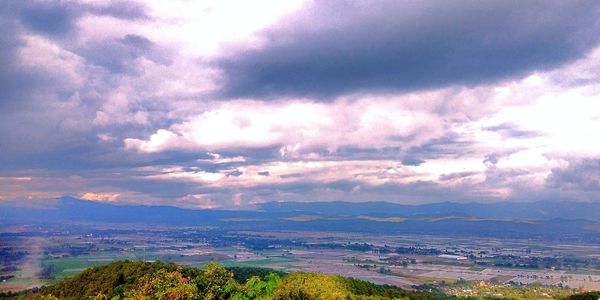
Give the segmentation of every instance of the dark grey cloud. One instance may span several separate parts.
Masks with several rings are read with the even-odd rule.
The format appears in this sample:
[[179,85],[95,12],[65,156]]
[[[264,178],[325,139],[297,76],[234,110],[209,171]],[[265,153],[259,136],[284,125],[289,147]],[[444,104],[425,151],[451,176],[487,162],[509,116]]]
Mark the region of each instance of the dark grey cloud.
[[541,133],[534,131],[524,130],[519,128],[515,124],[507,123],[503,123],[498,125],[484,128],[485,130],[495,132],[499,134],[504,138],[527,138],[540,137]]
[[549,187],[565,191],[585,192],[594,194],[594,200],[598,200],[598,194],[600,191],[600,159],[585,158],[587,159],[571,159],[567,167],[552,169],[552,173],[547,178],[546,183]]
[[130,20],[148,20],[152,18],[148,15],[146,7],[142,4],[134,1],[111,1],[109,5],[101,6],[92,6],[88,7],[89,12],[94,14],[101,15],[111,16],[116,18]]
[[[112,61],[116,69],[127,71],[137,70],[136,58],[143,57],[156,63],[169,64],[170,59],[168,51],[141,36],[127,34],[118,39],[108,41],[92,40],[84,46],[78,46],[77,19],[87,14],[111,16],[124,19],[149,19],[144,6],[134,1],[114,1],[104,5],[59,1],[9,1],[0,2],[0,24],[2,31],[0,38],[0,123],[0,170],[10,170],[28,168],[64,169],[68,170],[111,166],[117,164],[133,166],[145,162],[166,160],[155,155],[131,157],[121,149],[123,145],[99,141],[97,134],[108,133],[121,140],[124,135],[141,134],[151,134],[142,129],[125,127],[95,129],[92,123],[96,113],[119,84],[121,78],[113,77],[108,66],[103,70],[95,66],[94,61]],[[72,71],[68,66],[56,68],[28,64],[27,57],[21,56],[21,47],[27,46],[23,37],[31,33],[44,36],[64,49],[81,57],[85,60]],[[176,161],[182,161],[182,155],[174,157]],[[96,53],[86,47],[96,46]],[[70,80],[81,79],[82,85]]]
[[478,172],[459,172],[457,173],[443,174],[439,176],[439,179],[443,181],[458,179],[467,177],[479,174]]
[[230,177],[228,176],[238,177],[244,174],[242,171],[235,169],[237,170],[232,170],[226,173],[226,177],[227,176]]
[[[0,38],[0,100],[0,168],[29,168],[34,161],[54,161],[50,149],[56,150],[54,146],[61,145],[64,151],[61,155],[69,153],[68,149],[72,149],[74,145],[67,142],[74,142],[73,135],[63,130],[73,113],[56,110],[62,101],[54,102],[58,98],[68,99],[73,93],[61,82],[61,73],[51,74],[35,67],[23,66],[19,48],[25,45],[22,36],[27,29],[23,27],[20,13],[21,5],[27,5],[27,2],[6,1],[0,4],[0,24],[2,31]],[[42,9],[49,8],[43,5]]]
[[[40,103],[32,103],[35,98],[35,94],[45,96],[45,102],[51,101],[47,96],[53,93],[61,93],[64,98],[71,96],[74,92],[62,87],[66,84],[59,82],[66,77],[62,70],[55,70],[51,74],[44,70],[29,66],[24,66],[20,56],[20,47],[25,46],[24,35],[31,33],[44,35],[68,50],[77,53],[76,37],[70,34],[76,31],[76,22],[78,18],[86,14],[109,15],[119,18],[132,19],[149,19],[145,7],[137,2],[129,1],[114,1],[102,6],[63,1],[16,1],[8,0],[0,2],[0,24],[2,31],[0,38],[0,97],[0,107],[4,113],[15,110],[41,110]],[[121,42],[120,53],[129,53],[129,58],[134,59],[142,55],[153,61],[165,64],[170,63],[167,51],[153,45],[142,37],[125,35]],[[118,62],[120,66],[128,64],[124,61],[127,55],[121,54],[121,58]]]
[[229,56],[215,62],[223,71],[223,97],[249,97],[310,96],[320,98],[333,97],[350,92],[392,92],[455,85],[475,85],[523,75],[533,71],[550,69],[581,56],[597,44],[600,38],[600,2],[587,0],[575,1],[423,1],[359,1],[315,2],[297,14],[287,17],[262,33],[267,45],[260,48],[242,47]]
[[349,160],[347,159],[356,160],[393,160],[402,157],[402,149],[399,147],[386,147],[378,148],[350,146],[342,146],[337,149],[335,153],[331,153],[326,150],[328,149],[316,149],[311,151],[318,154],[322,157],[326,157],[331,160]]
[[18,60],[17,49],[23,44],[22,40],[17,36],[18,28],[18,24],[15,19],[10,18],[10,11],[0,7],[0,26],[2,29],[2,33],[0,36],[0,65],[2,66],[0,69],[0,109],[7,105],[19,95],[26,91],[26,87],[31,81],[32,76],[23,70],[14,62]]
[[417,157],[407,157],[403,159],[402,159],[401,163],[404,165],[409,166],[418,166],[425,162],[424,160],[416,158]]
[[452,132],[448,132],[444,136],[425,142],[423,145],[412,147],[403,151],[402,156],[402,162],[407,162],[408,165],[418,165],[429,159],[450,158],[456,158],[467,157],[471,155],[476,155],[478,150],[474,142],[467,140],[456,133]]
[[492,153],[493,154],[486,155],[486,156],[483,162],[485,166],[491,167],[497,164],[499,160],[499,155]]
[[137,66],[136,59],[143,57],[155,63],[165,65],[169,65],[171,61],[170,55],[166,50],[161,48],[145,37],[133,34],[127,34],[120,38],[114,39],[98,40],[85,45],[74,51],[93,64],[104,68],[113,73],[125,73],[138,71]]
[[64,1],[12,1],[8,0],[6,4],[13,12],[17,12],[19,20],[28,30],[42,34],[56,37],[68,34],[72,32],[76,29],[75,23],[78,18],[86,14],[102,15],[111,16],[116,18],[132,20],[143,19],[151,19],[146,12],[145,6],[137,2],[129,1],[113,1],[105,5],[86,4]]
[[74,29],[74,22],[82,13],[78,4],[70,4],[66,2],[40,1],[29,1],[24,3],[20,10],[20,21],[30,30],[44,34],[53,35],[60,35],[65,34]]

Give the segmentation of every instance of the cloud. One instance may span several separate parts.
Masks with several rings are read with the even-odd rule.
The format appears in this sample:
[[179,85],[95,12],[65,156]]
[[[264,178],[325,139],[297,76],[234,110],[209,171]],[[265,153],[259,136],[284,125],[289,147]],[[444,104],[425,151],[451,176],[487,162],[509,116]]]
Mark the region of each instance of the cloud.
[[522,130],[513,124],[507,123],[497,125],[488,127],[483,129],[490,131],[497,132],[504,137],[509,138],[531,138],[536,137],[540,135],[540,133],[532,131]]
[[82,194],[81,195],[80,193],[79,198],[86,200],[94,201],[111,202],[117,201],[121,195],[122,194],[116,193],[99,193],[87,192]]
[[[503,200],[526,201],[548,199],[578,199],[576,193],[555,193],[547,182],[553,168],[562,167],[565,153],[598,156],[592,137],[597,135],[596,99],[599,89],[588,83],[577,88],[557,86],[553,79],[561,69],[528,76],[520,80],[468,89],[453,88],[397,95],[379,96],[364,95],[338,99],[332,102],[320,102],[303,99],[282,101],[229,101],[189,120],[158,131],[146,140],[127,139],[124,143],[141,154],[150,153],[216,151],[236,154],[235,150],[244,152],[244,160],[218,165],[218,159],[202,159],[203,165],[159,169],[145,177],[150,180],[195,183],[205,193],[219,192],[227,195],[241,190],[247,197],[258,196],[263,200],[340,200],[381,199],[406,202],[465,201],[494,201]],[[208,130],[222,140],[205,138],[202,130]],[[215,197],[229,203],[225,195]],[[582,192],[579,199],[590,198]],[[592,55],[581,60],[595,60]],[[312,112],[306,119],[303,112]],[[311,136],[303,132],[317,132]],[[411,116],[403,121],[403,115]]]
[[407,91],[457,85],[472,86],[525,75],[531,72],[551,69],[580,57],[596,46],[600,38],[597,33],[600,28],[600,7],[596,1],[529,1],[525,3],[514,1],[488,1],[484,3],[470,1],[434,2],[392,1],[354,1],[350,2],[311,2],[298,12],[290,15],[258,34],[257,42],[237,46],[214,63],[222,69],[223,97],[260,97],[275,98],[284,96],[315,97],[322,100],[349,93]]
[[199,168],[167,167],[154,174],[145,175],[147,179],[155,180],[195,182],[204,188],[229,189],[237,189],[241,188],[250,189],[257,187],[270,187],[274,190],[279,190],[283,187],[303,184],[308,186],[324,184],[331,185],[353,185],[346,190],[350,191],[358,184],[372,187],[390,184],[404,185],[424,181],[431,181],[446,176],[443,180],[448,181],[457,178],[443,174],[447,172],[462,172],[463,177],[479,174],[485,169],[481,161],[475,160],[451,161],[443,160],[431,161],[421,166],[406,166],[394,160],[328,160],[324,159],[317,161],[303,160],[283,162],[279,161],[267,162],[256,164],[247,164],[232,168],[225,167],[210,171]]
[[142,125],[148,123],[148,112],[141,110],[132,109],[130,101],[124,93],[117,93],[109,97],[101,109],[97,111],[93,123],[102,126],[127,124],[129,123]]
[[[107,157],[118,157],[119,148],[113,149],[113,140],[147,125],[152,121],[147,102],[155,102],[157,90],[164,96],[170,93],[163,88],[171,82],[157,78],[166,77],[176,81],[175,70],[157,71],[152,68],[168,68],[171,56],[168,49],[130,31],[135,25],[153,21],[144,16],[145,11],[142,4],[132,2],[88,3],[49,1],[38,2],[28,1],[10,1],[0,7],[0,20],[4,32],[0,40],[0,61],[3,66],[0,71],[0,149],[0,169],[29,168],[86,168],[108,163]],[[24,19],[29,10],[44,15],[48,10],[49,18],[62,12],[73,20],[65,21],[72,28],[63,32],[45,32],[37,30]],[[96,30],[109,29],[117,19],[121,30],[117,36],[105,35],[96,36],[81,28],[86,25],[80,21],[94,18],[103,20]],[[113,75],[110,69],[95,62],[102,60],[93,53],[111,62],[126,74]],[[155,104],[151,109],[156,113],[168,110],[167,105]],[[114,48],[95,52],[89,50],[104,43]],[[98,140],[98,134],[112,139]],[[113,4],[128,8],[119,12],[120,7],[112,7]],[[150,74],[139,74],[139,70],[143,70]],[[126,100],[118,102],[119,95]],[[153,88],[142,86],[150,83]]]
[[74,23],[77,17],[81,14],[78,5],[70,5],[66,2],[52,1],[24,1],[20,13],[20,19],[25,26],[30,30],[50,35],[61,35],[70,32],[74,27]]
[[116,18],[128,20],[148,20],[153,18],[149,15],[147,7],[143,4],[139,2],[135,1],[111,1],[104,3],[91,3],[87,8],[91,13],[103,16],[110,16]]
[[589,195],[591,200],[596,200],[597,196],[600,191],[600,158],[569,158],[564,165],[552,169],[552,173],[548,176],[546,184],[550,187],[568,193],[574,193],[579,194],[584,193]]
[[221,207],[221,205],[211,199],[208,195],[200,194],[189,194],[182,197],[178,198],[174,201],[181,206],[190,208],[201,209],[213,209]]
[[18,182],[27,181],[31,181],[32,179],[33,178],[24,176],[20,177],[2,176],[0,176],[0,182],[13,182],[11,181]]
[[404,202],[528,200],[550,198],[593,199],[595,174],[588,166],[599,157],[600,46],[591,51],[598,37],[598,11],[594,2],[429,2],[399,1],[322,3],[279,0],[247,4],[211,3],[183,1],[113,2],[9,1],[0,6],[0,65],[0,199],[49,199],[66,194],[106,200],[119,193],[114,202],[226,208],[273,200],[383,200]]
[[139,66],[138,60],[143,58],[157,64],[168,65],[172,63],[171,59],[166,49],[162,49],[145,37],[134,34],[127,34],[118,38],[109,38],[101,40],[89,41],[75,51],[84,58],[93,64],[105,68],[113,73],[142,72],[136,68]]
[[[278,147],[281,157],[293,157],[302,154],[317,156],[320,151],[334,152],[344,147],[369,148],[401,147],[406,148],[419,145],[441,135],[443,131],[444,121],[434,110],[439,107],[434,104],[437,98],[453,101],[446,90],[431,94],[431,103],[426,107],[414,103],[411,95],[400,97],[407,100],[403,103],[398,97],[378,98],[367,97],[351,101],[341,100],[330,105],[304,100],[278,102],[240,101],[228,102],[181,123],[172,125],[169,129],[159,129],[146,140],[131,138],[123,140],[127,149],[148,153],[162,152],[167,150],[194,151],[198,150],[215,151],[226,149],[256,149]],[[465,101],[463,97],[457,96],[455,104]],[[461,118],[458,113],[453,117]]]
[[3,86],[0,90],[0,107],[4,110],[18,106],[20,98],[28,94],[29,88],[40,83],[43,79],[19,64],[20,58],[19,50],[25,43],[19,34],[21,30],[19,23],[12,15],[12,11],[8,9],[4,4],[0,8],[0,25],[3,29],[3,33],[0,37],[0,64],[3,66],[0,69],[0,82]]
[[228,157],[224,157],[220,154],[216,153],[208,152],[206,153],[212,158],[210,159],[200,159],[197,161],[202,162],[206,162],[214,164],[225,164],[238,163],[242,163],[246,161],[246,159],[242,156]]
[[108,16],[116,18],[130,20],[149,19],[145,6],[138,2],[128,1],[113,1],[105,3],[91,3],[71,2],[55,0],[43,1],[14,1],[8,0],[13,9],[18,11],[21,23],[29,30],[46,35],[60,37],[72,33],[76,28],[76,23],[79,18],[87,14],[92,14],[102,16]]

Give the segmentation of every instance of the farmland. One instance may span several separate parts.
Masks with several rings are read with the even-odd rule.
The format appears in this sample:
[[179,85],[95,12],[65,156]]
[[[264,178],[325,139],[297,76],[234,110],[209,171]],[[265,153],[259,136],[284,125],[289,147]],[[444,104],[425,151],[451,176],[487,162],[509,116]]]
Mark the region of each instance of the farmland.
[[[390,235],[355,233],[284,231],[225,231],[210,229],[162,226],[145,227],[110,225],[105,224],[94,226],[73,225],[66,227],[57,225],[45,227],[44,233],[36,233],[40,229],[26,226],[7,227],[1,235],[4,259],[0,290],[17,290],[50,284],[94,266],[104,265],[117,260],[136,260],[173,262],[183,265],[201,267],[208,261],[217,261],[227,267],[266,267],[286,272],[303,271],[336,274],[409,289],[432,285],[458,295],[479,289],[455,287],[457,282],[480,283],[520,290],[544,287],[550,295],[553,289],[566,290],[600,290],[600,270],[596,267],[600,249],[597,245],[584,245],[554,244],[538,241],[511,239],[462,238],[419,235]],[[554,263],[547,267],[543,262]]]

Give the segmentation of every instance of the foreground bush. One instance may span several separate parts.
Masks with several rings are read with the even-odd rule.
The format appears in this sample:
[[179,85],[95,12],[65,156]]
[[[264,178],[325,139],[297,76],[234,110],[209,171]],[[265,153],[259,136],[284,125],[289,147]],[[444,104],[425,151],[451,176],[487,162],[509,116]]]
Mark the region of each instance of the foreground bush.
[[[258,268],[236,268],[229,270],[215,263],[207,263],[205,270],[173,264],[124,261],[119,261],[106,266],[91,268],[71,278],[66,279],[54,285],[44,288],[37,294],[27,296],[27,299],[46,300],[68,299],[105,300],[176,300],[197,299],[218,300],[222,299],[245,300],[263,300],[344,299],[371,300],[400,299],[404,300],[463,299],[441,293],[421,292],[412,292],[389,286],[383,286],[360,280],[334,275],[300,272],[285,274]],[[599,299],[600,292],[569,296],[569,300]]]
[[[42,289],[40,293],[29,299],[54,299],[119,300],[129,299],[136,300],[149,299],[166,300],[203,299],[211,300],[224,299],[245,300],[292,299],[441,299],[429,294],[408,292],[395,287],[381,286],[363,281],[340,276],[301,272],[288,274],[282,277],[283,273],[256,268],[236,268],[229,270],[215,263],[208,263],[205,270],[177,265],[172,263],[166,264],[160,262],[118,261],[106,266],[91,268],[71,278],[66,279],[54,285]],[[245,279],[245,282],[240,282],[234,278]]]

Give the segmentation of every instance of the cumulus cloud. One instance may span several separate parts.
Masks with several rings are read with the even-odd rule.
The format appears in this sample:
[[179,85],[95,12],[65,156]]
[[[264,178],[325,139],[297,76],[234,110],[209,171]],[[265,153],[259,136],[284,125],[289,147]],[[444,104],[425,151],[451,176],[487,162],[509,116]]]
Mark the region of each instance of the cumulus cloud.
[[121,195],[122,194],[116,193],[99,193],[87,192],[79,195],[77,196],[81,199],[93,201],[112,202],[117,201]]
[[517,3],[512,1],[420,3],[410,1],[350,2],[336,3],[268,0],[244,4],[221,2],[170,1],[78,2],[9,0],[0,4],[0,65],[0,200],[49,199],[68,194],[104,201],[175,205],[204,208],[244,208],[255,203],[277,200],[384,200],[406,202],[528,200],[549,198],[592,199],[597,186],[593,169],[599,156],[600,48],[596,48],[599,14],[596,2],[586,1]]
[[[447,101],[459,106],[473,102],[473,97],[467,93],[445,90],[414,95],[381,97],[367,97],[349,100],[342,99],[332,104],[326,104],[308,100],[287,101],[283,102],[237,101],[228,102],[179,124],[175,124],[167,129],[159,129],[146,140],[131,138],[124,140],[125,148],[150,153],[177,149],[191,151],[201,149],[209,151],[232,148],[261,148],[278,147],[282,157],[293,157],[301,153],[325,151],[332,152],[344,147],[365,148],[374,148],[397,147],[408,148],[421,145],[427,141],[441,137],[449,121],[467,119],[469,115],[476,116],[486,108],[478,108],[467,112],[460,110],[447,114],[439,112],[446,109]],[[425,104],[420,103],[422,97],[429,101]]]
[[103,3],[84,3],[57,1],[14,1],[8,0],[12,8],[16,10],[22,23],[30,30],[53,36],[67,34],[76,29],[75,23],[78,18],[86,14],[92,14],[132,20],[149,18],[146,12],[145,6],[138,2],[130,1],[114,1]]
[[548,177],[546,182],[548,186],[566,193],[580,195],[578,194],[584,193],[590,196],[589,200],[597,200],[597,193],[600,192],[600,158],[570,158],[563,163],[563,165],[552,169],[552,173]]
[[[247,160],[217,167],[203,166],[196,168],[177,167],[158,170],[158,174],[149,174],[147,179],[197,183],[209,190],[241,189],[250,194],[260,191],[264,200],[277,197],[300,200],[294,193],[307,194],[310,199],[329,199],[335,195],[344,199],[358,197],[380,197],[393,200],[393,191],[402,191],[398,199],[417,201],[417,193],[422,201],[430,201],[447,193],[456,201],[538,200],[547,197],[555,199],[547,183],[553,168],[561,166],[565,153],[577,152],[586,155],[599,155],[590,137],[598,135],[593,129],[599,120],[595,116],[597,90],[594,85],[584,85],[575,90],[555,85],[553,79],[559,70],[532,75],[517,81],[468,89],[445,89],[386,97],[362,96],[325,103],[302,100],[278,102],[232,101],[168,129],[161,129],[146,140],[128,139],[124,142],[130,149],[145,153],[176,151],[191,152],[200,150],[221,151],[250,148],[258,152],[275,148],[278,152],[257,161],[255,152],[247,152]],[[208,130],[215,138],[202,134]],[[576,198],[563,193],[566,200]],[[310,112],[310,116],[305,118],[302,112]],[[559,119],[570,121],[564,123],[555,121]],[[317,193],[316,189],[330,192]],[[403,115],[411,116],[403,121]]]
[[197,161],[204,162],[208,162],[216,164],[240,163],[242,163],[246,161],[246,160],[243,156],[227,157],[223,157],[221,154],[209,152],[207,154],[212,157],[210,158],[212,159],[201,159]]
[[168,50],[159,47],[147,38],[136,34],[126,34],[120,37],[88,41],[75,51],[79,54],[93,64],[104,68],[113,73],[138,72],[142,71],[137,69],[139,65],[138,60],[145,59],[157,64],[168,65],[172,63]]

